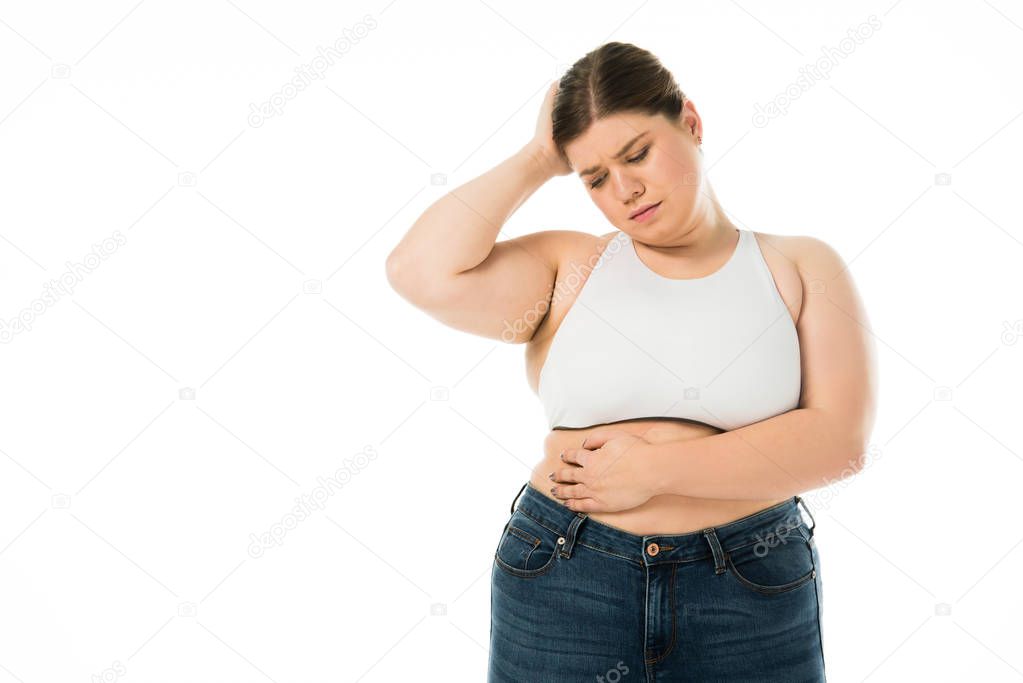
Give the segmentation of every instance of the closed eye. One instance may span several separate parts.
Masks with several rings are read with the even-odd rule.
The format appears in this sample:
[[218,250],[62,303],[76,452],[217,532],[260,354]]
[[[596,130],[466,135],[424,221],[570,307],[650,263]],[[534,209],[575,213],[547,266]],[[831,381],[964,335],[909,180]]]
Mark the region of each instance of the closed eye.
[[[638,155],[626,160],[630,163],[637,163],[645,159],[650,148],[649,146],[641,151]],[[595,189],[603,183],[604,176],[602,176],[590,183],[590,189]]]

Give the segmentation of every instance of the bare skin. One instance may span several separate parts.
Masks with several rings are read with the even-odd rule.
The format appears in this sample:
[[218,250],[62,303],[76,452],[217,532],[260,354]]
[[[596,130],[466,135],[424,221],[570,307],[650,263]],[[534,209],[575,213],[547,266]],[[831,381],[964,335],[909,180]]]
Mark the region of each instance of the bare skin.
[[[590,518],[637,535],[686,533],[721,524],[755,512],[785,500],[720,500],[669,495],[652,496],[645,504],[624,511],[587,513]],[[540,372],[558,327],[584,284],[558,289],[566,294],[553,298],[549,312],[526,351],[527,381],[535,393],[538,388]],[[543,443],[544,457],[533,469],[529,482],[549,498],[561,502],[550,490],[556,483],[547,476],[566,465],[558,457],[565,448],[579,448],[587,435],[605,429],[607,424],[578,429],[554,429],[549,432]],[[799,316],[802,288],[795,265],[780,252],[769,246],[791,238],[754,233],[794,323]],[[616,428],[640,435],[651,443],[690,439],[720,433],[720,429],[700,422],[678,419],[622,421],[611,423]],[[583,266],[593,262],[591,256],[599,253],[610,238],[614,236],[614,232],[597,237],[578,232],[575,243],[564,244],[560,272],[566,277],[581,270],[571,265]],[[725,245],[722,251],[691,271],[688,277],[702,277],[718,269],[731,254],[733,243]],[[663,276],[682,277],[678,269],[657,268],[642,254],[645,262]]]
[[[620,230],[630,234],[642,263],[664,277],[683,279],[703,277],[719,269],[736,249],[736,226],[725,216],[705,175],[699,145],[703,123],[690,100],[677,120],[631,112],[619,113],[594,122],[585,133],[565,146],[566,159],[557,154],[551,139],[551,108],[557,85],[553,84],[542,106],[534,139],[500,165],[451,191],[428,208],[392,252],[387,261],[387,280],[402,297],[450,327],[525,347],[527,380],[534,391],[552,340],[581,288],[579,272],[587,277],[604,244]],[[827,411],[837,432],[849,435],[850,444],[869,432],[873,413],[874,371],[864,325],[852,324],[849,316],[863,310],[842,264],[832,249],[816,238],[753,233],[799,335],[803,374],[800,407]],[[641,504],[618,505],[588,498],[586,512],[592,519],[637,535],[687,533],[735,520],[785,500],[749,495],[731,500],[706,496],[654,495],[645,475],[638,487],[651,493]],[[546,230],[496,242],[499,230],[513,212],[548,179],[576,172],[587,194],[614,229],[599,236],[576,231]],[[543,441],[543,457],[531,472],[530,483],[542,493],[574,510],[583,500],[557,496],[550,488],[568,488],[561,451],[580,448],[586,435],[611,428],[642,436],[648,443],[687,440],[721,433],[714,426],[683,419],[642,419],[576,429],[552,429]],[[630,215],[640,206],[658,202],[662,205],[652,221],[636,222]],[[827,300],[808,293],[826,280]]]

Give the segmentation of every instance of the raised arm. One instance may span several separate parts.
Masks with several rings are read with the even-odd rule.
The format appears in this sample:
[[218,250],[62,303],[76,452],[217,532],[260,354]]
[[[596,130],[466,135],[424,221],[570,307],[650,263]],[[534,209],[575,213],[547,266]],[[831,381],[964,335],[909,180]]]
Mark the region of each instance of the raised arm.
[[548,308],[555,284],[559,240],[566,239],[569,231],[542,231],[495,243],[502,226],[526,199],[552,177],[571,172],[550,149],[550,109],[556,89],[555,83],[548,92],[538,120],[536,137],[509,158],[482,175],[458,187],[434,202],[418,219],[386,259],[387,281],[403,298],[445,324],[464,331],[512,343],[529,342]]

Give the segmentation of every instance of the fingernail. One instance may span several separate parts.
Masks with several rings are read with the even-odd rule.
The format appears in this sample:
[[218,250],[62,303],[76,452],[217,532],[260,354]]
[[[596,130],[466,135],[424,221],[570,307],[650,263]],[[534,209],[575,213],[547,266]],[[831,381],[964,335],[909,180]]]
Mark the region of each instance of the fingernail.
[[564,453],[563,451],[560,455],[560,458],[563,462],[564,460]]
[[556,487],[552,487],[550,490],[552,494],[555,494],[555,491]]
[[553,474],[553,472],[551,472],[550,474],[549,472],[548,478],[552,480],[554,479]]

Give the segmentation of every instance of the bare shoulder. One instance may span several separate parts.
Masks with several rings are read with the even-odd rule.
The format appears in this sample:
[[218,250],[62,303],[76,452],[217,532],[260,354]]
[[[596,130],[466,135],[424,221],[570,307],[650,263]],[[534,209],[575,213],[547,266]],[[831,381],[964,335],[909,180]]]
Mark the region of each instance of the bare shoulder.
[[599,235],[575,230],[558,229],[542,231],[534,234],[538,245],[544,252],[544,256],[551,264],[556,271],[566,270],[574,263],[582,263],[594,254],[599,255],[614,236],[618,234],[617,230]]
[[825,241],[815,237],[801,236],[794,243],[794,251],[800,278],[803,284],[804,291],[811,295],[820,295],[848,317],[866,323],[866,315],[857,286],[847,263],[836,249]]
[[575,298],[592,269],[593,264],[613,237],[618,234],[617,230],[599,235],[575,230],[549,230],[543,232],[545,253],[555,271],[555,281],[547,313],[532,340],[543,345],[556,329],[564,315],[574,302]]
[[[593,262],[595,256],[599,256],[612,238],[618,234],[617,230],[600,235],[574,230],[554,229],[538,231],[514,239],[524,248],[534,252],[536,256],[543,259],[554,273],[554,284],[548,300],[548,313],[544,315],[540,325],[533,337],[533,341],[542,341],[558,323],[552,324],[552,318],[557,322],[574,300],[574,296],[554,295],[559,291],[565,289],[563,281],[570,277],[579,277],[580,267]],[[576,282],[575,292],[580,288]]]
[[798,242],[802,237],[758,232],[753,232],[764,259],[794,323],[798,320],[801,314],[805,288],[798,265],[799,254],[802,248]]
[[804,235],[781,235],[756,232],[756,236],[764,249],[775,253],[792,264],[804,283],[816,278],[825,278],[830,279],[842,273],[847,267],[841,256],[830,244],[816,237]]
[[839,274],[846,269],[846,265],[840,254],[831,245],[817,237],[801,235],[782,238],[797,267],[804,278],[825,277],[832,278]]
[[556,232],[561,233],[563,242],[568,245],[570,250],[574,248],[593,246],[599,244],[605,245],[612,238],[618,234],[619,230],[613,230],[599,235],[575,230],[561,230]]
[[813,239],[800,235],[784,235],[762,232],[752,231],[766,256],[773,253],[795,265],[798,255],[805,247],[804,240]]
[[514,238],[514,241],[524,248],[533,250],[555,270],[578,255],[599,244],[605,244],[607,239],[615,235],[617,231],[598,236],[593,234],[575,230],[557,229],[550,229],[533,232]]
[[798,323],[802,369],[801,407],[814,409],[832,421],[832,433],[849,438],[845,446],[856,468],[872,431],[877,407],[878,372],[874,339],[868,315],[848,265],[836,249],[822,239],[806,236],[786,238],[788,252],[796,265],[806,293]]
[[590,275],[597,259],[619,231],[615,230],[599,235],[575,230],[551,230],[544,233],[544,249],[556,271],[555,283],[546,312],[526,348],[526,360],[529,383],[534,392],[538,391],[539,375],[554,336]]

